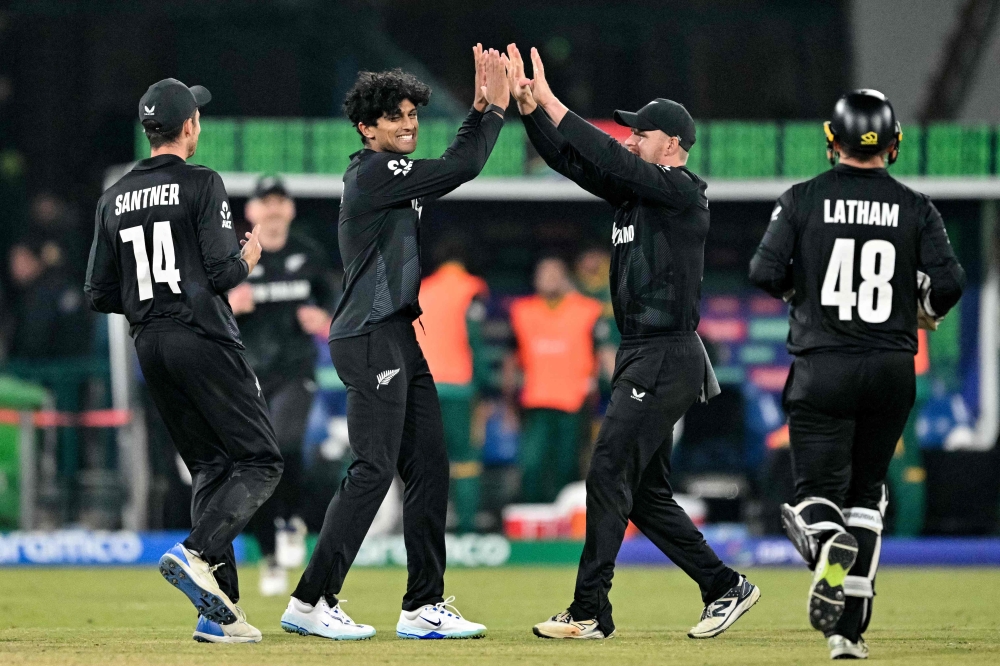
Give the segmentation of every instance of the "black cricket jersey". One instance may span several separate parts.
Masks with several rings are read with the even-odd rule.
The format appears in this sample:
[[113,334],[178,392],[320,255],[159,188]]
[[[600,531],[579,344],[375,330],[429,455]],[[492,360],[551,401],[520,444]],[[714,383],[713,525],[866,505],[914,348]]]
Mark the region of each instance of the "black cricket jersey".
[[790,329],[787,346],[792,355],[825,350],[852,352],[876,349],[917,352],[917,270],[929,275],[931,282],[930,303],[937,317],[943,316],[960,300],[966,276],[950,245],[941,216],[927,196],[914,191],[892,178],[885,168],[864,169],[841,164],[814,178],[792,187],[777,200],[768,229],[750,264],[750,281],[777,298],[795,289],[790,301]]
[[260,260],[247,279],[253,291],[254,311],[237,317],[248,361],[263,382],[275,377],[292,378],[313,376],[316,362],[316,348],[311,335],[302,330],[297,317],[297,309],[304,305],[313,305],[332,312],[334,305],[334,291],[332,287],[332,272],[325,251],[310,239],[290,235],[284,247],[274,252],[263,251]]
[[344,191],[340,209],[338,232],[339,245],[344,267],[343,294],[335,313],[330,333],[330,340],[366,334],[390,320],[403,317],[411,321],[419,316],[418,294],[421,275],[419,244],[419,223],[423,204],[429,199],[440,197],[477,176],[484,166],[496,142],[503,124],[503,117],[492,110],[482,113],[472,109],[461,126],[453,143],[439,159],[413,159],[401,154],[364,149],[354,154],[344,176]]
[[231,210],[222,178],[209,168],[188,164],[175,155],[162,155],[140,161],[101,196],[97,206],[94,237],[87,269],[85,292],[94,311],[125,314],[134,338],[150,323],[166,321],[185,326],[204,336],[231,345],[241,346],[240,334],[225,294],[247,277],[248,269],[233,228]]
[[611,293],[616,322],[623,339],[640,339],[660,334],[695,331],[699,323],[701,287],[704,267],[704,246],[710,222],[705,182],[685,167],[671,167],[650,163],[631,153],[615,139],[569,111],[557,128],[539,106],[532,114],[522,116],[529,138],[549,166],[615,207],[612,234]]

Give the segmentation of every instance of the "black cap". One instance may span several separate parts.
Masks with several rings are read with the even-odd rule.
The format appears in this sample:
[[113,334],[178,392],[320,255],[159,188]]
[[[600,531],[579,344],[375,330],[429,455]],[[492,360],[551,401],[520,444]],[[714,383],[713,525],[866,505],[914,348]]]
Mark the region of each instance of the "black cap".
[[289,197],[288,192],[283,182],[279,177],[272,175],[267,175],[261,177],[257,182],[251,196],[252,199],[259,199],[274,194],[284,197]]
[[682,104],[663,98],[657,98],[643,107],[637,112],[632,112],[616,110],[613,117],[616,122],[621,125],[644,131],[660,130],[670,136],[678,136],[681,147],[689,151],[696,141],[695,124],[691,116]]
[[205,87],[198,85],[190,87],[175,79],[169,77],[150,86],[139,102],[138,112],[140,121],[146,129],[162,132],[169,132],[180,128],[186,120],[192,116],[196,108],[203,107],[211,100],[211,94]]
[[901,131],[892,106],[883,93],[870,89],[859,89],[843,95],[836,103],[832,117],[824,126],[829,145],[836,141],[855,153],[868,154],[877,154],[889,148],[894,141],[898,143],[901,139]]

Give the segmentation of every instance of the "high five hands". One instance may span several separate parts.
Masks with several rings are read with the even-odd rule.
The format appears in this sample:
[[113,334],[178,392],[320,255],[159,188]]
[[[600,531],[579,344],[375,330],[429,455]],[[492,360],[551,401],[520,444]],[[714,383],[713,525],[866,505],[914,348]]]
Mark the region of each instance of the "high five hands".
[[507,71],[510,94],[517,100],[519,112],[523,115],[532,113],[538,105],[542,106],[554,124],[558,125],[569,110],[553,94],[546,79],[544,67],[538,51],[535,47],[531,48],[530,54],[534,78],[530,79],[526,76],[523,59],[516,45],[512,43],[508,45],[507,50],[509,65]]
[[476,73],[476,94],[473,107],[481,113],[490,103],[505,110],[510,101],[510,90],[508,80],[508,72],[510,65],[507,55],[501,53],[495,49],[484,50],[481,44],[477,44],[473,49]]

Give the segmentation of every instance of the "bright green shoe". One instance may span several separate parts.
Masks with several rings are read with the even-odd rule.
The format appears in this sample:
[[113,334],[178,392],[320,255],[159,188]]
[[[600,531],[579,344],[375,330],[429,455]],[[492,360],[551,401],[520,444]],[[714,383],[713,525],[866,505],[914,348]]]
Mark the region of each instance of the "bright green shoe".
[[828,539],[821,548],[809,593],[808,608],[810,622],[815,629],[825,632],[834,628],[844,611],[845,596],[843,584],[858,555],[858,543],[854,536],[845,532],[841,532]]

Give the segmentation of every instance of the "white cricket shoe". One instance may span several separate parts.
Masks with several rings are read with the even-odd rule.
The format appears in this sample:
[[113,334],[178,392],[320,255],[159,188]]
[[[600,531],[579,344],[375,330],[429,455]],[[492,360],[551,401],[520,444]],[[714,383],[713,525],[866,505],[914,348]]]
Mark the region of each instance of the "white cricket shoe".
[[294,516],[286,523],[278,527],[276,534],[276,543],[275,558],[278,565],[287,569],[293,569],[301,566],[305,563],[306,555],[306,539],[308,532],[307,526],[300,517]]
[[759,588],[748,581],[745,576],[740,575],[736,584],[726,592],[724,596],[717,600],[706,605],[701,616],[699,623],[688,632],[689,637],[695,639],[703,639],[712,638],[722,633],[731,626],[759,600],[761,594]]
[[307,636],[312,635],[333,640],[361,640],[371,638],[376,632],[372,626],[355,623],[341,608],[342,600],[331,609],[325,598],[321,597],[315,606],[310,606],[292,597],[280,621],[281,627],[287,632]]
[[220,588],[212,572],[216,567],[211,566],[197,554],[177,543],[160,558],[159,569],[162,576],[170,583],[186,595],[202,616],[220,624],[231,624],[238,621],[237,607]]
[[465,620],[452,604],[456,597],[451,596],[441,602],[433,605],[429,604],[413,612],[402,611],[396,628],[397,637],[407,639],[448,639],[481,638],[487,633],[484,625]]
[[281,596],[288,593],[288,577],[286,569],[275,564],[272,558],[266,558],[261,561],[259,577],[259,590],[261,595],[265,597]]
[[193,635],[194,641],[209,643],[253,643],[260,642],[262,638],[261,632],[247,622],[245,614],[239,606],[236,606],[238,618],[234,623],[222,625],[209,619],[204,616],[200,616]]
[[841,635],[835,634],[828,637],[828,643],[831,653],[831,659],[867,659],[869,654],[868,648],[862,636],[857,643],[853,642]]
[[575,620],[567,610],[552,617],[548,620],[535,625],[532,633],[541,638],[566,639],[588,639],[601,640],[614,637],[615,631],[607,636],[600,630],[596,619],[582,620]]

